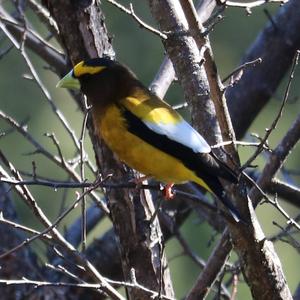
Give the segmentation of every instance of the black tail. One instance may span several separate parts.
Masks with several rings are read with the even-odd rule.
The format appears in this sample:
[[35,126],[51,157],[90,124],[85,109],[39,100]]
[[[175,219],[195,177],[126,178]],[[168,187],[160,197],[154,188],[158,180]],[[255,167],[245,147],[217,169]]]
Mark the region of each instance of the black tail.
[[210,154],[217,163],[219,167],[219,172],[218,176],[222,177],[222,178],[227,180],[233,183],[238,183],[239,179],[239,175],[233,170],[223,161],[215,154],[211,150]]
[[238,210],[237,209],[228,198],[224,190],[222,193],[223,194],[222,197],[218,196],[217,196],[224,205],[229,211],[232,216],[236,222],[238,222],[242,220],[242,219]]
[[205,178],[205,182],[212,191],[215,196],[216,196],[218,200],[220,200],[230,213],[235,221],[238,222],[242,220],[242,219],[238,210],[233,204],[226,194],[226,193],[221,183],[217,177],[215,177],[209,176],[209,178],[207,177]]
[[218,178],[214,178],[213,182],[209,182],[208,184],[210,188],[211,188],[213,192],[217,197],[224,205],[229,211],[236,222],[239,222],[241,219],[240,213],[239,212],[232,202],[228,197],[226,194],[226,192],[223,187]]

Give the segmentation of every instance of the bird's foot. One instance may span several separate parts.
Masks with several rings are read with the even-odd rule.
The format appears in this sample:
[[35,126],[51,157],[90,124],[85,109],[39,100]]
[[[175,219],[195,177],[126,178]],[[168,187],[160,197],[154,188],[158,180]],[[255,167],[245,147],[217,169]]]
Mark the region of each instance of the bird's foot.
[[174,183],[169,183],[167,184],[163,187],[163,188],[162,192],[163,196],[166,200],[170,200],[174,198],[175,194],[172,189],[172,188],[174,185]]

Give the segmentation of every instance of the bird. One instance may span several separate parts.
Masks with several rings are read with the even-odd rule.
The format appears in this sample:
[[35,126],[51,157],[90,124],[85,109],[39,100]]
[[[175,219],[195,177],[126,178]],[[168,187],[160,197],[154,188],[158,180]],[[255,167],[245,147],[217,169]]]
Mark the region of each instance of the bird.
[[135,74],[126,66],[109,58],[103,57],[84,60],[78,63],[57,83],[57,87],[72,89],[80,89],[86,96],[91,107],[93,120],[97,133],[114,153],[127,165],[145,175],[167,184],[168,189],[174,184],[190,182],[195,183],[214,195],[222,202],[237,223],[241,220],[240,213],[227,196],[219,178],[221,178],[231,183],[238,183],[238,176],[230,167],[213,153],[211,148],[202,135],[195,130],[182,116],[167,103],[158,97],[139,81]]

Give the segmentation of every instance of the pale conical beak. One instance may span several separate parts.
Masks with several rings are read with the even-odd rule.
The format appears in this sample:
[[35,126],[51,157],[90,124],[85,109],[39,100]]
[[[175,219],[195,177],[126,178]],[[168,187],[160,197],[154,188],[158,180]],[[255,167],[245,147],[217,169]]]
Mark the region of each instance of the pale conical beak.
[[56,87],[59,88],[76,89],[76,90],[80,89],[80,84],[79,80],[74,77],[73,76],[73,70],[72,70],[67,74],[57,83]]

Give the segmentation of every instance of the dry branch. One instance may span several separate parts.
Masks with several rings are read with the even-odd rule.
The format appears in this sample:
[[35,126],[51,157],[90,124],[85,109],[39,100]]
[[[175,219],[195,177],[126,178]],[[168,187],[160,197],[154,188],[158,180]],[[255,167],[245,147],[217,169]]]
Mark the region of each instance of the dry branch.
[[280,8],[277,14],[273,18],[259,34],[256,39],[246,53],[242,60],[242,64],[248,61],[251,61],[259,57],[262,59],[262,63],[257,66],[253,69],[247,69],[237,84],[233,87],[229,87],[226,91],[226,96],[228,100],[228,105],[234,128],[238,139],[242,138],[252,122],[262,109],[269,101],[273,95],[282,79],[291,65],[296,51],[300,48],[300,36],[297,28],[300,28],[300,19],[298,15],[300,8],[300,2],[296,0],[291,0]]
[[[122,261],[123,272],[125,281],[131,281],[132,266],[134,266],[137,282],[143,285],[147,285],[150,289],[164,293],[168,296],[173,296],[173,291],[165,257],[161,255],[162,247],[160,227],[157,221],[151,227],[146,225],[154,211],[154,207],[150,195],[137,191],[113,190],[106,191],[107,198],[110,206],[110,214],[114,225],[115,231],[119,238]],[[98,5],[93,3],[90,3],[83,7],[84,3],[73,5],[73,1],[52,0],[47,2],[49,10],[59,26],[60,36],[65,47],[69,58],[73,64],[77,63],[83,59],[94,57],[99,57],[106,55],[113,57],[114,55],[104,22],[104,17]],[[97,136],[92,124],[88,123],[88,128],[95,152],[99,169],[102,174],[109,174],[113,169],[115,178],[123,178],[126,174],[122,165],[114,159],[111,153]],[[128,293],[134,298],[148,299],[149,295],[140,289],[128,289]],[[158,238],[154,241],[150,238],[154,236]],[[158,262],[155,257],[162,257]],[[161,278],[161,270],[165,270],[164,271]]]
[[[187,31],[187,23],[178,1],[173,1],[169,0],[161,1],[149,0],[151,10],[153,15],[159,24],[161,29],[166,32],[170,32],[167,40],[163,42],[169,56],[173,63],[175,71],[188,99],[192,105],[194,120],[201,120],[200,131],[211,142],[219,136],[220,132],[216,121],[215,110],[211,100],[211,97],[223,105],[225,108],[221,109],[215,101],[216,110],[226,138],[235,137],[230,131],[230,123],[226,122],[226,105],[221,93],[218,93],[218,78],[216,77],[211,81],[208,80],[204,71],[201,58],[201,54],[197,53],[197,47],[194,41]],[[245,278],[250,287],[254,298],[258,299],[291,299],[291,295],[284,278],[283,272],[276,254],[269,242],[262,243],[264,237],[263,233],[257,221],[250,202],[245,199],[245,188],[241,182],[237,196],[239,193],[239,207],[242,211],[242,216],[251,215],[251,221],[247,218],[248,225],[241,224],[229,226],[235,248],[242,262]],[[196,38],[198,28],[198,40],[201,35],[201,27],[194,19],[193,24],[189,28],[194,25],[195,31],[190,33]],[[205,40],[199,40],[198,45],[201,45],[200,53],[205,53],[206,49],[210,49]],[[195,20],[196,16],[191,10],[185,13],[189,23],[191,14]],[[235,151],[232,147],[231,152],[232,157],[237,158]],[[263,284],[265,292],[263,298],[261,295],[261,288]],[[181,3],[185,5],[193,5],[191,1]],[[210,135],[208,138],[208,131]]]

